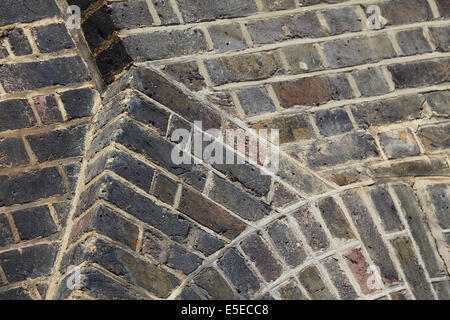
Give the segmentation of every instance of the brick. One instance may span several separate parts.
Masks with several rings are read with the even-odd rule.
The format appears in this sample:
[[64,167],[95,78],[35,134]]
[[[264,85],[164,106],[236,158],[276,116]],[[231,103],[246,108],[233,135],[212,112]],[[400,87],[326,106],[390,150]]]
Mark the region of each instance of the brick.
[[448,0],[437,0],[435,1],[439,10],[440,15],[447,18],[450,17],[450,4]]
[[231,0],[219,3],[213,0],[178,0],[177,2],[184,21],[187,22],[194,22],[212,20],[245,16],[256,12],[257,8],[255,2],[251,0]]
[[324,176],[326,178],[340,186],[344,186],[359,182],[367,181],[371,178],[369,176],[369,172],[366,168],[359,166],[354,167],[350,167],[344,168],[332,169],[328,171],[323,171],[322,173]]
[[384,282],[391,284],[399,281],[399,276],[393,264],[385,244],[367,208],[360,197],[357,192],[352,190],[353,191],[348,191],[343,194],[342,198],[350,214],[368,253],[376,266],[380,268],[380,274]]
[[41,120],[42,124],[51,124],[64,121],[58,106],[58,105],[54,96],[50,95],[45,96],[41,95],[42,96],[37,96],[33,97],[34,105]]
[[284,16],[260,20],[253,21],[245,24],[254,43],[259,44],[273,43],[290,39],[301,38],[313,38],[325,36],[326,32],[322,30],[318,19],[314,12],[307,12],[288,16]]
[[208,59],[204,61],[207,70],[212,82],[216,85],[220,85],[232,82],[236,82],[260,80],[272,77],[283,73],[283,69],[280,58],[276,53],[270,52],[264,52],[260,53],[248,54],[233,56],[227,56],[215,59]]
[[155,181],[155,185],[153,195],[154,193],[155,197],[164,202],[170,205],[174,203],[176,193],[178,188],[178,184],[176,182],[169,178],[161,174],[160,174],[156,177]]
[[379,68],[367,68],[369,69],[357,70],[351,73],[355,81],[362,96],[373,96],[386,94],[392,91],[389,87],[388,83],[383,74],[383,71]]
[[95,58],[95,62],[101,74],[104,81],[108,84],[114,81],[114,76],[130,66],[132,62],[132,59],[128,53],[126,49],[122,40],[118,40],[109,47],[103,51],[100,52]]
[[60,226],[63,228],[66,226],[66,222],[71,208],[71,201],[62,201],[64,202],[53,203],[52,205],[54,208],[56,212]]
[[49,24],[51,25],[40,26],[36,27],[31,30],[33,36],[36,42],[37,47],[41,53],[49,53],[58,51],[66,49],[71,49],[75,47],[75,44],[72,39],[65,25],[63,24]]
[[275,129],[279,129],[279,140],[280,144],[302,141],[303,140],[309,140],[315,137],[314,131],[307,115],[305,114],[298,115],[284,117],[266,120],[264,120],[250,126],[255,130],[266,129],[270,130]]
[[336,288],[341,299],[346,300],[355,300],[358,296],[358,295],[349,280],[345,272],[340,265],[339,260],[336,256],[332,256],[323,260],[323,264],[330,276],[330,278]]
[[355,32],[361,30],[361,22],[357,15],[355,11],[352,7],[343,7],[345,8],[334,9],[330,9],[322,12],[323,15],[331,32],[332,35],[340,34],[346,32]]
[[138,227],[123,218],[102,204],[101,204],[77,221],[72,230],[71,238],[71,242],[75,242],[77,240],[85,233],[95,231],[108,237],[114,241],[119,242],[135,251],[137,244],[139,235],[139,231]]
[[408,30],[400,31],[395,34],[396,39],[403,53],[407,55],[413,55],[427,53],[433,51],[429,44],[424,35],[422,29],[414,29]]
[[23,143],[22,139],[18,138],[4,138],[0,140],[0,168],[13,167],[25,164],[29,162],[26,150]]
[[330,136],[339,134],[347,132],[353,129],[353,125],[345,109],[339,108],[334,109],[329,109],[321,110],[317,111],[314,115],[317,127],[322,135],[326,136]]
[[210,299],[217,300],[237,300],[238,298],[227,283],[223,278],[217,271],[210,267],[210,268],[205,269],[196,276],[193,281],[199,287],[204,290],[209,295]]
[[[6,92],[20,91],[27,90],[32,90],[54,85],[65,85],[82,82],[90,80],[89,72],[83,60],[77,56],[72,57],[65,57],[57,58],[40,62],[32,62],[13,64],[9,64],[0,66],[0,80]],[[31,73],[33,76],[29,77]]]
[[177,16],[173,10],[170,0],[154,0],[152,1],[160,19],[162,24],[164,25],[169,24],[175,24],[179,23],[179,20]]
[[104,6],[94,12],[83,22],[81,27],[85,38],[90,49],[93,51],[109,38],[110,38],[116,29],[111,16],[111,10]]
[[38,0],[34,2],[32,8],[30,8],[29,0],[5,0],[3,3],[3,9],[0,15],[0,26],[20,22],[30,22],[44,18],[48,18],[61,15],[59,9],[54,0]]
[[355,235],[351,229],[350,225],[342,210],[335,200],[331,197],[327,197],[318,201],[317,205],[326,224],[332,236],[335,238],[343,240],[352,240],[356,239]]
[[442,259],[437,255],[434,241],[430,240],[431,235],[428,226],[426,217],[420,208],[420,205],[416,198],[413,190],[410,186],[402,184],[394,186],[394,189],[399,199],[412,235],[419,249],[420,253],[423,258],[426,267],[431,277],[435,277],[442,276],[446,274]]
[[324,65],[314,45],[312,44],[299,44],[297,45],[293,45],[281,48],[281,52],[283,53],[286,58],[289,68],[293,73],[301,73],[319,70],[324,70]]
[[428,29],[433,41],[436,46],[437,51],[449,51],[450,49],[450,26],[443,26],[441,27],[429,27]]
[[296,267],[302,263],[306,259],[307,255],[304,248],[302,244],[296,237],[291,229],[283,222],[276,220],[269,226],[267,230],[278,251],[288,265],[292,267]]
[[276,111],[275,106],[272,100],[268,94],[263,88],[255,87],[251,87],[240,90],[236,92],[238,98],[241,106],[244,112],[247,116],[251,116]]
[[57,195],[62,195],[65,191],[63,180],[55,166],[50,168],[46,168],[36,171],[26,173],[22,173],[10,176],[0,176],[0,206],[6,206],[14,204],[21,204]]
[[420,128],[418,132],[418,136],[427,151],[433,151],[441,149],[446,149],[450,147],[450,125],[449,123],[441,125],[433,126],[429,126]]
[[298,105],[301,106],[317,106],[332,100],[339,100],[352,97],[350,86],[346,78],[342,75],[336,76],[320,76],[300,79],[291,81],[277,82],[272,84],[275,92],[283,108],[290,108]]
[[30,54],[33,52],[28,39],[26,35],[24,33],[23,29],[17,28],[14,29],[8,33],[8,37],[10,45],[11,45],[11,49],[16,56],[22,56]]
[[403,224],[400,219],[399,212],[398,212],[391,196],[387,190],[382,186],[377,186],[370,190],[370,196],[381,219],[381,221],[385,231],[390,232],[403,230],[404,228]]
[[336,298],[324,282],[322,277],[317,267],[312,265],[305,268],[298,274],[298,278],[300,282],[313,300],[335,300]]
[[69,0],[67,1],[69,5],[75,5],[79,6],[82,11],[86,10],[92,4],[97,0]]
[[381,145],[386,155],[390,159],[394,159],[409,156],[414,156],[419,154],[420,152],[419,148],[409,128],[404,129],[400,129],[387,132],[380,134],[379,137]]
[[192,287],[188,286],[186,286],[182,291],[178,297],[177,299],[180,300],[201,300],[202,298]]
[[55,244],[40,244],[35,246],[25,247],[20,250],[13,250],[0,253],[0,264],[7,278],[10,283],[21,281],[28,279],[33,279],[38,277],[50,275],[59,245]]
[[162,70],[177,81],[183,84],[191,90],[195,91],[199,91],[203,89],[206,85],[205,81],[203,77],[200,73],[198,66],[196,62],[182,62],[178,63],[175,63],[163,66]]
[[0,59],[3,59],[8,57],[9,55],[8,51],[6,49],[2,43],[0,43]]
[[244,251],[251,261],[254,262],[256,267],[261,274],[265,281],[269,282],[273,281],[277,279],[281,276],[282,272],[282,267],[275,258],[270,251],[268,247],[261,237],[255,234],[249,236],[242,241],[241,246]]
[[295,8],[296,6],[295,0],[262,0],[263,9],[266,11],[286,10]]
[[195,220],[216,232],[230,239],[234,238],[242,232],[247,227],[243,222],[232,216],[227,212],[212,202],[204,198],[198,193],[185,188],[183,188],[179,210]]
[[427,101],[433,112],[437,115],[450,116],[450,91],[437,91],[439,92],[434,92],[427,95]]
[[63,168],[68,179],[70,190],[74,193],[77,185],[78,179],[81,169],[81,161],[80,159],[78,163],[76,163],[70,164],[63,167]]
[[370,62],[375,62],[383,59],[395,57],[396,55],[395,51],[388,37],[384,34],[380,34],[372,37],[357,37],[346,39],[333,40],[324,42],[322,45],[323,50],[330,66],[334,68],[364,64]]
[[362,103],[351,107],[352,112],[356,121],[360,127],[365,128],[372,126],[377,126],[420,118],[423,107],[422,106],[423,101],[418,95],[410,95],[408,96],[404,96],[371,102]]
[[282,300],[308,300],[308,299],[303,293],[296,283],[293,279],[288,282],[280,287],[278,291]]
[[431,199],[431,203],[434,210],[434,212],[438,219],[439,224],[442,229],[450,229],[450,217],[449,213],[450,201],[450,188],[448,184],[438,184],[432,185],[427,187],[427,191]]
[[10,224],[7,218],[4,214],[0,214],[0,247],[5,247],[10,244],[11,244],[15,243],[14,238]]
[[388,70],[392,73],[392,78],[397,88],[417,87],[422,86],[442,83],[450,80],[450,59],[446,58],[441,59],[437,59],[399,64],[388,65]]
[[329,240],[321,225],[314,216],[312,210],[307,206],[303,206],[295,212],[294,211],[293,216],[297,222],[309,246],[315,251],[325,250],[329,248],[330,246]]
[[32,109],[27,100],[8,100],[0,102],[0,110],[2,110],[2,116],[0,120],[0,131],[19,129],[33,126],[36,122]]
[[233,50],[240,50],[248,47],[247,45],[240,26],[239,24],[235,23],[236,24],[218,25],[209,27],[208,30],[215,48],[219,51],[222,52]]
[[281,183],[275,182],[274,187],[274,191],[271,204],[275,207],[284,207],[295,201],[297,201],[300,199],[295,193],[288,189],[283,185]]
[[87,128],[84,126],[79,126],[71,129],[51,131],[51,132],[27,137],[31,147],[40,162],[48,161],[65,158],[80,156],[84,149],[84,140]]
[[202,52],[208,51],[208,49],[204,34],[200,29],[186,29],[185,30],[161,31],[155,31],[148,33],[143,33],[130,35],[122,39],[124,45],[132,60],[136,62],[156,60],[195,54]]
[[[60,271],[64,271],[69,265],[78,265],[84,262],[95,263],[103,267],[117,276],[130,283],[141,287],[159,297],[166,298],[174,288],[180,284],[180,280],[166,271],[146,261],[136,257],[125,251],[105,242],[104,240],[93,238],[87,250],[82,243],[78,245],[65,255],[61,264]],[[89,280],[87,283],[88,287],[92,284]],[[83,270],[81,273],[86,276]]]
[[146,1],[137,1],[130,3],[112,3],[109,7],[112,21],[116,29],[120,30],[123,29],[129,29],[142,27],[147,26],[152,26],[153,20],[148,7]]
[[372,158],[378,157],[379,153],[376,147],[373,137],[367,133],[362,131],[358,131],[340,136],[328,138],[322,142],[315,142],[309,145],[306,145],[299,156],[305,160],[311,168],[327,167],[333,165],[342,164],[351,161],[360,161]]
[[391,241],[404,273],[406,282],[408,283],[412,293],[416,299],[423,300],[433,300],[434,298],[431,287],[426,278],[425,272],[419,262],[414,250],[410,239],[406,237],[399,237]]
[[165,260],[165,264],[169,267],[174,269],[181,270],[186,276],[192,272],[202,263],[202,259],[196,255],[189,252],[185,249],[179,245],[175,244],[171,244],[167,251],[167,255]]
[[15,226],[16,226],[21,240],[28,240],[51,235],[57,232],[58,228],[53,220],[49,210],[47,206],[42,206],[38,207],[11,212]]
[[431,20],[433,17],[431,10],[426,0],[396,0],[392,1],[387,1],[382,3],[376,4],[380,7],[382,16],[387,20],[388,25],[398,25],[407,24],[415,22],[419,22]]
[[238,293],[243,295],[247,299],[253,296],[259,290],[260,286],[259,281],[247,265],[244,259],[241,255],[235,248],[231,248],[226,251],[222,257],[218,260],[218,264],[225,274],[230,280],[238,292]]
[[394,292],[390,294],[391,299],[394,300],[409,300],[406,291],[397,291],[399,292]]
[[368,281],[372,274],[374,270],[371,270],[369,265],[364,256],[361,249],[353,249],[343,255],[345,260],[355,279],[359,285],[363,294],[370,294],[379,290],[375,286],[371,287],[368,286],[369,281]]
[[87,88],[83,89],[78,89],[74,90],[66,91],[60,94],[61,99],[64,105],[68,119],[71,120],[77,118],[86,117],[91,115],[95,102],[95,98],[96,94],[94,90]]
[[450,281],[447,281],[443,280],[445,281],[434,282],[433,285],[434,289],[439,300],[449,300],[450,298]]
[[216,237],[204,231],[200,231],[197,239],[194,245],[194,248],[198,250],[207,256],[212,254],[224,247],[224,242]]
[[448,165],[444,159],[428,159],[410,160],[406,160],[401,162],[391,163],[384,165],[374,167],[372,171],[374,176],[378,178],[389,177],[403,177],[426,176],[430,176],[444,174],[448,171]]
[[151,199],[144,196],[127,187],[123,184],[114,179],[108,175],[105,175],[89,187],[81,196],[80,202],[76,212],[77,217],[82,212],[90,207],[98,200],[102,199],[111,203],[142,221],[158,229],[176,241],[184,240],[187,236],[190,229],[191,223],[182,218],[180,215],[159,206]]
[[0,300],[33,300],[29,293],[24,288],[20,287],[19,288],[15,288],[0,292]]

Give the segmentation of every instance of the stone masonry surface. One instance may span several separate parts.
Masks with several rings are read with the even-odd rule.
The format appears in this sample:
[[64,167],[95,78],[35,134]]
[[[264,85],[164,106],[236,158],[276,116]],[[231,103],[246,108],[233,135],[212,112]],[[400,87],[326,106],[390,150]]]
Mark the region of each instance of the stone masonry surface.
[[[450,1],[444,0],[70,0],[3,0],[0,5],[0,299],[181,299],[280,299],[284,300],[351,299],[450,299]],[[264,176],[260,171],[267,168],[267,149],[256,155],[239,149],[234,143],[224,146],[238,158],[248,155],[253,161],[235,164],[220,164],[204,161],[187,146],[181,151],[191,164],[175,164],[170,155],[179,142],[171,135],[177,128],[197,132],[193,122],[202,120],[203,130],[213,129],[217,138],[225,135],[227,129],[280,129],[279,171]],[[381,29],[369,29],[367,9],[371,4],[380,7]],[[67,28],[69,5],[81,8],[81,29]],[[82,280],[78,288],[69,286],[79,271]],[[381,280],[373,286],[375,273]]]

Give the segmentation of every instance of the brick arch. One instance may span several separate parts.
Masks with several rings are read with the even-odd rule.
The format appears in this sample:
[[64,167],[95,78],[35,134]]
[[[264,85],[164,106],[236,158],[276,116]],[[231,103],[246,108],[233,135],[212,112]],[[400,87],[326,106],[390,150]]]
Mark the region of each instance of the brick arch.
[[[381,30],[368,31],[364,23],[365,2],[245,0],[223,2],[187,0],[159,1],[43,1],[39,11],[28,11],[25,1],[15,1],[7,15],[0,15],[0,31],[5,34],[0,50],[0,102],[7,121],[0,121],[1,174],[0,223],[0,299],[85,299],[417,299],[446,299],[450,296],[448,207],[450,200],[448,121],[448,30],[445,1],[379,1],[385,24]],[[250,157],[245,164],[232,165],[195,162],[196,154],[186,149],[190,164],[174,164],[170,156],[176,144],[171,133],[178,128],[194,132],[194,121],[203,121],[203,130],[214,129],[223,136],[227,129],[280,129],[279,171],[267,173],[269,149]],[[82,30],[68,32],[64,22],[67,5],[78,5],[82,11]],[[77,265],[84,281],[79,289],[69,288],[76,274]],[[238,157],[246,156],[232,146],[224,146]],[[411,14],[398,16],[399,7]]]

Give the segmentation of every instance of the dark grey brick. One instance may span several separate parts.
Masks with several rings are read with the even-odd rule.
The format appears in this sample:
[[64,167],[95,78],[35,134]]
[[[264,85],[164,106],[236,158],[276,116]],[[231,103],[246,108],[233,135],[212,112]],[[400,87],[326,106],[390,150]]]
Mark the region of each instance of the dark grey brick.
[[0,293],[0,300],[33,300],[31,296],[29,294],[24,288],[20,287],[18,288],[11,289],[1,292]]
[[437,91],[439,92],[434,92],[427,95],[427,101],[433,111],[434,112],[439,115],[445,115],[450,116],[450,91]]
[[53,220],[48,207],[46,206],[42,206],[38,207],[11,212],[14,222],[15,226],[16,226],[21,240],[28,240],[51,235],[58,231],[58,228]]
[[29,162],[28,156],[22,140],[23,139],[17,138],[5,138],[0,140],[0,168],[10,167],[14,167],[25,164]]
[[360,92],[364,96],[373,96],[386,94],[391,91],[381,69],[379,68],[368,68],[370,69],[356,70],[351,73],[354,78]]
[[2,4],[2,9],[0,13],[0,26],[20,22],[30,22],[44,18],[48,18],[60,15],[60,11],[54,0],[4,0]]
[[67,91],[61,93],[61,99],[64,105],[64,109],[66,110],[67,116],[69,120],[77,118],[86,117],[91,115],[94,105],[96,92],[92,89],[87,88],[85,89],[79,89]]
[[311,209],[307,206],[303,206],[295,212],[294,212],[293,216],[296,220],[300,228],[304,235],[309,246],[315,251],[324,250],[329,248],[330,244],[327,236],[323,229],[322,225],[316,220]]
[[171,205],[173,204],[178,187],[177,183],[171,179],[167,177],[162,174],[160,174],[156,177],[154,190],[153,194],[160,200]]
[[72,39],[65,25],[66,24],[51,24],[49,25],[34,27],[31,31],[35,39],[38,48],[41,53],[48,53],[58,51],[65,49],[70,49],[75,47],[75,44]]
[[390,159],[400,158],[402,157],[419,155],[420,151],[416,141],[410,129],[406,128],[407,129],[402,129],[386,132],[379,134],[380,143],[386,155]]
[[27,55],[32,53],[32,49],[28,39],[26,35],[24,34],[23,29],[17,28],[14,29],[8,33],[8,37],[11,48],[13,52],[16,56],[22,56]]
[[335,255],[331,257],[327,258],[323,261],[323,264],[327,270],[330,276],[331,280],[335,286],[339,294],[341,299],[346,300],[355,300],[358,296],[355,290],[351,284],[345,272],[340,265],[339,260]]
[[324,16],[328,26],[329,26],[330,30],[333,35],[342,33],[347,32],[355,32],[361,30],[361,22],[357,15],[352,7],[343,7],[345,8],[333,9],[327,10],[322,12],[323,16]]
[[423,33],[423,29],[414,29],[412,30],[406,30],[397,32],[395,36],[398,43],[400,47],[404,54],[409,55],[413,55],[427,53],[433,51],[426,39]]
[[309,294],[313,300],[335,300],[336,298],[324,282],[317,267],[313,265],[311,265],[302,270],[298,275],[298,278],[300,282]]
[[395,206],[392,198],[388,191],[382,186],[377,186],[370,190],[370,195],[373,202],[377,210],[382,222],[384,229],[388,232],[404,230],[404,227],[400,219],[399,214]]
[[219,19],[236,17],[248,15],[257,11],[256,3],[251,0],[231,0],[219,2],[212,0],[178,0],[177,2],[184,21],[187,22],[202,21]]
[[216,237],[208,233],[203,231],[199,231],[199,234],[197,239],[194,245],[195,248],[201,252],[206,255],[210,255],[214,253],[220,249],[224,247],[224,242]]
[[4,247],[15,242],[14,239],[10,224],[7,218],[4,214],[0,214],[0,247]]
[[195,277],[193,281],[198,287],[202,289],[209,295],[210,299],[217,300],[237,300],[238,298],[227,283],[223,278],[217,271],[210,267],[211,268],[206,269],[201,272]]
[[176,269],[181,270],[184,274],[188,275],[193,271],[201,264],[202,260],[201,258],[194,254],[189,252],[181,246],[176,244],[172,244],[168,249],[165,263],[170,267]]
[[19,129],[28,127],[33,126],[36,122],[32,109],[27,100],[8,100],[0,102],[0,110],[2,110],[2,116],[0,119],[0,131],[8,130]]
[[303,293],[296,283],[293,279],[287,283],[281,286],[278,290],[279,293],[282,300],[308,300],[308,299]]
[[348,240],[356,239],[348,221],[339,205],[337,203],[332,197],[329,197],[319,200],[317,204],[323,218],[332,236],[339,239]]
[[275,108],[274,104],[272,100],[264,89],[256,87],[239,90],[236,94],[239,100],[240,104],[246,115],[251,116],[268,112],[274,112]]
[[212,26],[207,29],[209,33],[213,42],[215,48],[220,51],[238,50],[246,48],[247,46],[239,24],[235,23],[236,24],[220,25]]
[[438,184],[436,185],[428,186],[427,191],[431,198],[431,203],[440,225],[444,229],[449,229],[450,227],[450,185],[442,184]]
[[330,136],[338,134],[347,132],[353,129],[353,126],[349,117],[346,111],[340,107],[336,109],[332,109],[320,110],[315,113],[315,118],[317,126],[319,129],[321,134],[325,136]]
[[449,51],[450,49],[450,26],[444,26],[440,27],[429,27],[429,31],[431,36],[433,40],[436,45],[438,51]]

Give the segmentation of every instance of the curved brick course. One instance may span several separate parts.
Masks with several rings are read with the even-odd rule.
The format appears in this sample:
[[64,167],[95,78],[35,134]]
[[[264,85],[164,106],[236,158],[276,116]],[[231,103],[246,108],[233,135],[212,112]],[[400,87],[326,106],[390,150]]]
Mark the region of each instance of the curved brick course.
[[[445,0],[309,0],[171,1],[41,0],[30,8],[31,0],[8,1],[0,14],[0,299],[359,299],[450,299],[450,224],[450,179],[449,2]],[[247,156],[247,162],[233,165],[201,161],[189,144],[180,152],[189,163],[175,164],[170,155],[179,142],[171,135],[177,128],[197,133],[196,120],[217,137],[226,136],[226,129],[280,129],[279,171],[268,171],[269,150],[260,146],[259,155],[227,143],[224,148],[237,159]],[[68,4],[81,7],[81,30],[67,30],[65,23]],[[368,30],[366,11],[371,4],[381,7],[382,29]],[[78,271],[82,275],[80,287],[69,288]],[[373,284],[377,274],[382,282]]]

